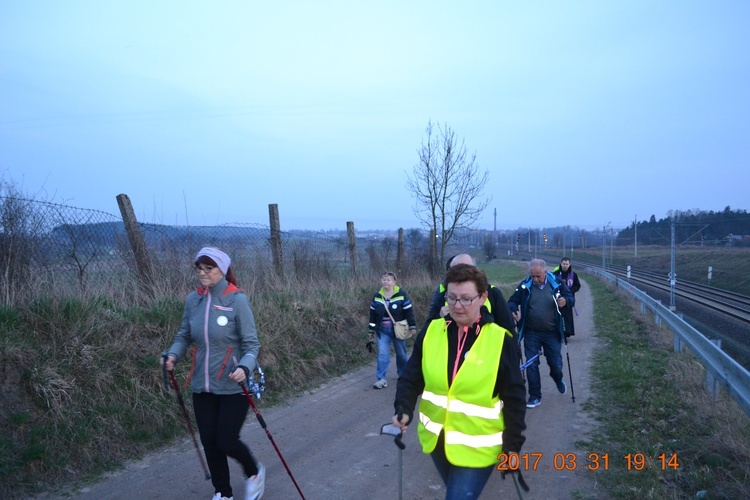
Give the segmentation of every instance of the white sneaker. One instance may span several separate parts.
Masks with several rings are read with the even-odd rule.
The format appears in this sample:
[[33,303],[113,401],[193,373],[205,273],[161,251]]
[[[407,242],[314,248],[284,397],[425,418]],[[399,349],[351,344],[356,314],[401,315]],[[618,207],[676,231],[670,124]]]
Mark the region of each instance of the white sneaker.
[[222,493],[215,493],[215,494],[212,498],[212,500],[233,500],[233,497],[225,497],[220,494]]
[[373,386],[373,388],[378,389],[386,388],[388,384],[387,385],[387,380],[384,378],[380,378],[382,379],[378,379],[376,383]]
[[246,500],[256,500],[261,498],[264,491],[265,473],[265,467],[259,463],[258,466],[258,473],[254,476],[252,476],[246,480]]

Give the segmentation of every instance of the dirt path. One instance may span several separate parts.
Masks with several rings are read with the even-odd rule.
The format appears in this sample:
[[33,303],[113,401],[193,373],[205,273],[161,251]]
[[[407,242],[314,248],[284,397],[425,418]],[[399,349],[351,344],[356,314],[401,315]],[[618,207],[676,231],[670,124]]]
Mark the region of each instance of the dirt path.
[[[373,390],[375,358],[371,365],[345,375],[290,401],[284,406],[260,410],[275,441],[307,499],[398,499],[398,450],[391,437],[379,436],[380,425],[390,421],[395,387],[395,358],[391,364],[388,389]],[[566,395],[560,395],[548,375],[545,361],[541,365],[543,401],[539,408],[528,409],[525,452],[542,454],[536,471],[525,471],[524,476],[532,490],[523,498],[534,499],[570,498],[576,490],[601,499],[605,493],[597,489],[594,474],[581,467],[585,463],[587,452],[576,448],[575,441],[584,440],[594,423],[580,408],[590,396],[589,359],[595,343],[593,335],[592,301],[587,284],[583,283],[577,297],[576,335],[568,345],[576,400],[572,403],[570,387]],[[130,464],[96,484],[75,492],[58,495],[62,497],[124,499],[157,497],[210,499],[214,493],[210,482],[205,480],[191,440],[187,438],[177,445]],[[444,499],[444,489],[430,459],[421,452],[415,429],[410,429],[405,438],[406,449],[403,453],[403,499]],[[251,410],[242,437],[267,469],[265,499],[293,499],[299,496],[269,440]],[[503,481],[496,472],[485,489],[481,499],[518,497],[512,480]],[[555,453],[576,453],[579,469],[572,471],[555,471],[554,458]],[[244,492],[242,475],[238,466],[233,462],[231,468],[235,498],[242,498]],[[568,382],[568,370],[565,362],[565,377]]]

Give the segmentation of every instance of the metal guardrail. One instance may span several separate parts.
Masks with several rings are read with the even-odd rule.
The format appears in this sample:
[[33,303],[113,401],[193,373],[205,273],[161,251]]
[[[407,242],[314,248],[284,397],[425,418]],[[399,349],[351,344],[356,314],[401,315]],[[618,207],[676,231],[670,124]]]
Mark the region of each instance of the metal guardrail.
[[587,272],[600,276],[614,283],[622,290],[640,302],[643,314],[648,309],[654,313],[656,324],[666,323],[674,333],[674,352],[681,352],[683,344],[687,345],[691,351],[701,362],[706,370],[706,390],[716,399],[720,385],[724,388],[746,414],[750,417],[750,372],[721,350],[719,346],[714,343],[659,301],[654,299],[625,280],[596,268],[586,268]]

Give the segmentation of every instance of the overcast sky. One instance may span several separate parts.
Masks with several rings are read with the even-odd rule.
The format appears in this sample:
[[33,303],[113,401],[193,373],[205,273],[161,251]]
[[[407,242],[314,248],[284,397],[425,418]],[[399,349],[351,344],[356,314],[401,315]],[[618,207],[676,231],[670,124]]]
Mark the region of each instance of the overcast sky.
[[491,176],[484,195],[493,197],[478,227],[492,230],[497,209],[497,229],[570,225],[592,230],[610,223],[617,228],[674,210],[750,209],[750,1],[583,1],[272,1],[6,1],[0,2],[0,178],[14,183],[25,193],[56,202],[118,214],[116,195],[126,193],[141,222],[197,225],[238,222],[268,223],[268,203],[278,203],[282,229],[345,229],[348,220],[359,230],[420,227],[406,185],[429,120],[450,126]]

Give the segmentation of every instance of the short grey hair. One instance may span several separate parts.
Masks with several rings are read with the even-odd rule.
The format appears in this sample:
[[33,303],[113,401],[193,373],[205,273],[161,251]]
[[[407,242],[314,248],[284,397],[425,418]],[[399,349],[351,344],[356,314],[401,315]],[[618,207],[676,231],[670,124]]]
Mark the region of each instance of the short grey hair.
[[547,265],[545,261],[542,259],[532,259],[529,263],[529,270],[535,269],[536,268],[540,268],[544,270],[546,270]]

